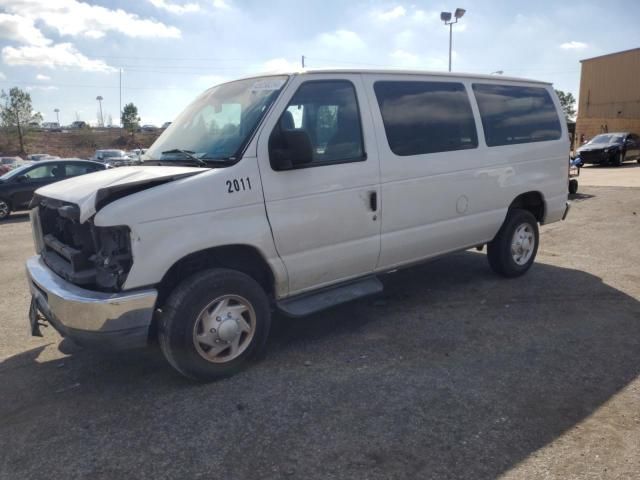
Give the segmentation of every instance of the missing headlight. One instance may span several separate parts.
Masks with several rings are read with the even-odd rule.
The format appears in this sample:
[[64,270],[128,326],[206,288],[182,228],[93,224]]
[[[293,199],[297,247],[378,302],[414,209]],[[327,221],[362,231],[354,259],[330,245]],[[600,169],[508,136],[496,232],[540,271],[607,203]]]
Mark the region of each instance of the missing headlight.
[[132,264],[132,260],[129,228],[124,226],[116,227],[94,227],[94,234],[96,237],[96,244],[99,245],[99,249],[92,259],[96,268],[96,284],[98,288],[110,291],[119,290],[124,282],[130,269]]

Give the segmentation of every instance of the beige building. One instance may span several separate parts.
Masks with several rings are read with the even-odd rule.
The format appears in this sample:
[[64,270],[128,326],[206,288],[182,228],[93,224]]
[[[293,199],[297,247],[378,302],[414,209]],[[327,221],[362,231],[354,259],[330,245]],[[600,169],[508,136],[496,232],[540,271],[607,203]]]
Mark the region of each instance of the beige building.
[[578,142],[582,135],[587,140],[600,133],[607,132],[628,131],[640,134],[640,48],[628,50],[587,59],[581,61],[581,75],[578,112],[576,123],[576,138]]

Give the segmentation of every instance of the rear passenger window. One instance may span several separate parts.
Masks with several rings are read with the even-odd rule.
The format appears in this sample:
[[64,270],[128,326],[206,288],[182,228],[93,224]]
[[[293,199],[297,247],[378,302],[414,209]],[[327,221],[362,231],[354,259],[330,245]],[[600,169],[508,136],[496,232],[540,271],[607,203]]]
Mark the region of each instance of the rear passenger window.
[[546,88],[533,87],[479,84],[474,84],[473,89],[477,100],[485,135],[485,139],[488,146],[495,146],[554,140],[561,138],[561,125],[553,102]]
[[463,84],[446,82],[390,81],[375,82],[374,89],[381,112],[389,147],[396,155],[405,156],[476,148],[478,144],[476,128],[468,96]]
[[66,176],[70,177],[73,176],[81,175],[89,173],[96,171],[96,167],[94,165],[76,164],[66,164]]

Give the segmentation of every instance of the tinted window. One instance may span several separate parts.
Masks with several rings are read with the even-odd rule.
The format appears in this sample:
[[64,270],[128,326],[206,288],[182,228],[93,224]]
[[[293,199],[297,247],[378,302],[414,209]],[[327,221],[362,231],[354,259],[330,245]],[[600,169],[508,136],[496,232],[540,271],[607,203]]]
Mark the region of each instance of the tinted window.
[[547,90],[543,88],[532,87],[479,84],[474,84],[473,89],[477,100],[485,135],[485,139],[488,146],[494,146],[553,140],[561,138],[561,125],[553,102]]
[[33,168],[25,173],[24,176],[30,179],[39,180],[54,178],[64,178],[65,175],[63,166],[59,164],[55,163],[49,163]]
[[396,155],[405,156],[466,149],[477,147],[477,132],[468,96],[463,85],[459,83],[439,82],[413,82],[383,81],[375,83],[374,89],[381,112],[388,142],[391,149]]
[[93,172],[97,170],[96,166],[91,164],[81,164],[66,164],[66,176],[70,177],[84,174]]
[[307,166],[363,160],[364,154],[360,116],[354,87],[349,81],[335,81],[312,81],[302,84],[294,95],[274,131],[271,144],[272,148],[278,148],[278,133],[283,130],[304,130],[309,136],[313,149],[313,162]]

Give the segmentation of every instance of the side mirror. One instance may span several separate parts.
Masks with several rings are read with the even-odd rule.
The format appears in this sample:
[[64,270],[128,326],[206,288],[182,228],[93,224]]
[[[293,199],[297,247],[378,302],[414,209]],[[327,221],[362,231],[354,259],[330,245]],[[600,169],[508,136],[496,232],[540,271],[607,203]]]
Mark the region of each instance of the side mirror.
[[313,162],[313,147],[309,136],[307,132],[303,130],[288,130],[276,129],[272,135],[269,143],[270,161],[274,170],[279,171],[292,169]]
[[24,183],[24,182],[28,181],[28,177],[24,175],[20,175],[16,177],[16,182],[20,183]]

